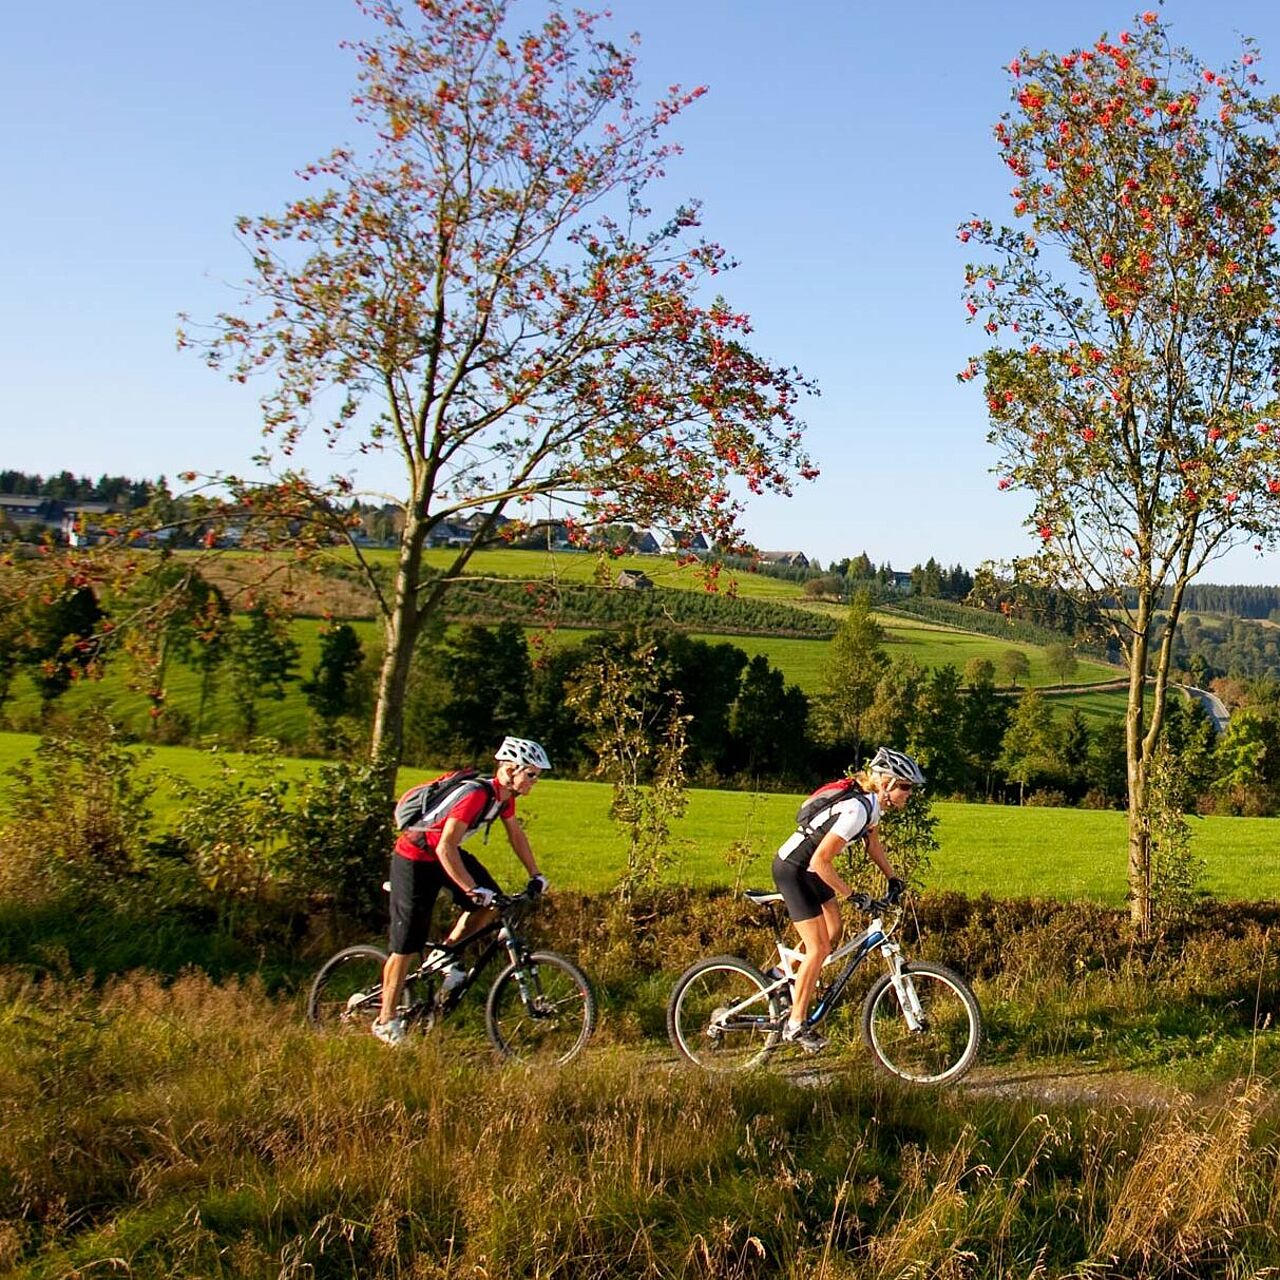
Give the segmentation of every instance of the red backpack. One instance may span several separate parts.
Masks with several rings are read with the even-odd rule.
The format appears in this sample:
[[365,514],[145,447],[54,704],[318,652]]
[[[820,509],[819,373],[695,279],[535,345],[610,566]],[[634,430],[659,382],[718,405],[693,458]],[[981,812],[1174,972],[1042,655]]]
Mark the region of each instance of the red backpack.
[[855,779],[845,777],[825,784],[812,793],[797,810],[796,820],[798,829],[807,836],[817,836],[825,833],[824,829],[835,818],[834,807],[852,797],[858,797],[866,809],[868,825],[871,817],[873,800]]

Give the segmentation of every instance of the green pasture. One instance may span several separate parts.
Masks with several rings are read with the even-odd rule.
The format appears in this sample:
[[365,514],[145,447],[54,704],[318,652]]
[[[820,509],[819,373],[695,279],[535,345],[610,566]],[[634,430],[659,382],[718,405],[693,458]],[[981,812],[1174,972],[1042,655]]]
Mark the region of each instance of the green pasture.
[[[658,588],[704,591],[706,587],[697,564],[680,565],[671,556],[627,554],[617,558],[585,552],[497,549],[477,551],[468,562],[465,572],[470,575],[506,577],[531,580],[612,585],[623,569],[643,571]],[[742,570],[724,570],[718,581],[720,591],[733,592],[741,597],[782,600],[803,598],[802,584]],[[444,549],[427,549],[423,559],[429,567],[443,572],[453,563],[457,553]],[[375,563],[385,563],[388,568],[394,568],[396,553],[388,548],[363,552]]]
[[[1049,897],[1119,906],[1124,900],[1126,853],[1125,815],[1114,811],[1032,808],[940,802],[935,805],[940,846],[927,879],[929,887],[1002,897]],[[668,880],[691,884],[768,885],[772,852],[790,831],[798,796],[693,789],[686,816],[675,826]],[[625,863],[625,841],[608,816],[610,788],[602,783],[561,781],[552,776],[540,782],[520,811],[543,867],[556,885],[590,891],[610,888]],[[1280,819],[1191,818],[1195,853],[1206,861],[1205,889],[1223,899],[1280,899]],[[192,748],[156,748],[150,762],[160,775],[155,792],[156,815],[161,827],[172,815],[175,798],[162,779],[166,772],[197,780],[209,770],[209,756]],[[500,880],[519,880],[519,866],[499,833],[485,856]],[[0,773],[4,774],[37,743],[31,735],[0,734]],[[318,762],[290,759],[283,766],[293,778],[317,767]],[[402,787],[426,775],[427,770],[401,771]],[[8,811],[8,789],[0,798],[0,815]]]
[[[899,615],[877,614],[886,632],[886,650],[891,658],[904,653],[929,669],[950,663],[962,671],[971,659],[980,657],[995,664],[997,684],[1005,680],[1000,665],[1003,654],[1012,649],[1026,654],[1032,667],[1028,683],[1036,687],[1050,687],[1058,684],[1058,678],[1051,671],[1042,649],[1032,644],[939,627],[935,624],[905,620]],[[1069,680],[1070,684],[1092,684],[1116,680],[1125,674],[1120,669],[1090,660],[1080,660]]]
[[[104,701],[111,706],[114,719],[129,731],[144,737],[149,732],[149,704],[143,693],[130,687],[131,675],[123,663],[112,663],[100,680],[81,681],[73,685],[58,701],[58,708],[73,715],[95,701]],[[304,742],[309,732],[309,710],[296,680],[288,684],[282,701],[263,699],[258,702],[258,734],[288,742]],[[165,674],[166,705],[188,716],[194,729],[200,709],[201,675],[195,669],[173,661]],[[199,729],[201,735],[234,736],[239,730],[239,718],[226,691],[225,672],[219,673],[210,692]],[[300,647],[300,658],[295,671],[301,680],[309,676],[319,656],[319,633],[325,624],[318,619],[296,618],[290,622],[291,635]],[[12,696],[5,708],[14,724],[24,727],[35,724],[39,711],[39,697],[29,677],[22,672],[15,678]],[[380,639],[380,625],[371,621],[351,622],[367,650]]]

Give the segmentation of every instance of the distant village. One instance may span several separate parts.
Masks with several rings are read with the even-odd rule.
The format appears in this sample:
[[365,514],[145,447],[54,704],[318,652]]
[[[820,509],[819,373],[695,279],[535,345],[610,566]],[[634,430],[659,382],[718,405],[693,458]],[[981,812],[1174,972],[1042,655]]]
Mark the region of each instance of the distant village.
[[[51,534],[70,547],[91,545],[106,539],[113,518],[126,514],[132,505],[123,494],[124,501],[60,497],[38,494],[0,493],[0,533],[24,539]],[[605,541],[627,555],[658,556],[687,552],[697,556],[710,550],[704,535],[662,528],[645,528],[630,524],[617,524],[607,529]],[[365,546],[395,546],[403,527],[404,511],[393,503],[376,506],[355,503],[353,509],[360,517],[360,526],[352,532],[352,541]],[[538,522],[516,538],[502,538],[500,530],[511,522],[501,515],[494,523],[492,543],[513,549],[577,551],[567,526],[558,520]],[[432,548],[460,548],[470,545],[488,518],[486,513],[479,513],[438,523],[428,534],[427,545]],[[760,565],[803,572],[814,567],[809,557],[800,550],[765,550],[754,557]],[[239,546],[245,532],[232,523],[218,529],[216,536],[191,538],[193,544],[232,550]],[[643,569],[623,569],[616,585],[639,589],[654,586]],[[143,545],[172,541],[172,530],[161,530],[143,535],[138,541]],[[902,582],[892,584],[907,590],[911,574],[901,574]]]

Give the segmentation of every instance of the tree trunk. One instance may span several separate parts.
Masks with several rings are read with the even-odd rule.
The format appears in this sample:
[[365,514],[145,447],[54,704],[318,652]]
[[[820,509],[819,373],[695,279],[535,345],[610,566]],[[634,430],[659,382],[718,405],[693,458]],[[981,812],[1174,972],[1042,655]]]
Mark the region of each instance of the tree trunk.
[[1139,598],[1136,625],[1129,646],[1129,684],[1126,715],[1126,755],[1128,794],[1128,882],[1131,922],[1140,936],[1146,936],[1151,924],[1151,857],[1149,831],[1145,816],[1146,800],[1147,764],[1144,754],[1144,699],[1150,618],[1150,598],[1144,592]]
[[380,672],[370,749],[371,759],[384,758],[393,768],[399,762],[403,747],[404,704],[415,645],[425,611],[419,598],[426,527],[416,508],[408,512],[401,540],[392,607],[384,622],[385,652]]

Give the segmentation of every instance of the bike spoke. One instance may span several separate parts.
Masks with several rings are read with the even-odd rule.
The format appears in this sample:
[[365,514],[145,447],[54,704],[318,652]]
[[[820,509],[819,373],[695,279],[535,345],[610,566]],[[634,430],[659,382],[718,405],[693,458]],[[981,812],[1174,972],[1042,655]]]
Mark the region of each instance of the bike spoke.
[[962,980],[940,966],[916,964],[902,974],[902,995],[887,976],[873,989],[864,1012],[864,1033],[874,1056],[882,1067],[913,1083],[937,1083],[958,1078],[975,1060],[981,1036],[981,1020],[976,1001]]
[[678,984],[668,1011],[668,1029],[674,1045],[687,1059],[706,1069],[720,1071],[740,1070],[759,1063],[777,1041],[779,1012],[762,978],[744,963],[728,958],[695,966]]
[[522,1062],[555,1063],[566,1062],[579,1051],[594,1028],[595,1012],[594,998],[585,977],[567,960],[549,953],[536,953],[529,967],[510,967],[500,975],[491,992],[486,1012],[490,1040],[502,1055]]
[[313,986],[308,1006],[309,1021],[319,1030],[341,1034],[368,1034],[372,1023],[380,1012],[381,998],[382,955],[373,948],[369,948],[338,955],[321,972]]

